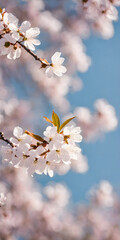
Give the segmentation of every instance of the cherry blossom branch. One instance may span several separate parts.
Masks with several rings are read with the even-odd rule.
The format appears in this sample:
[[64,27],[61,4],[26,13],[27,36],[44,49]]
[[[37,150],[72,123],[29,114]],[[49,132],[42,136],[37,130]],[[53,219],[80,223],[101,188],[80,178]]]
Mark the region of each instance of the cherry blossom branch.
[[[46,68],[47,66],[51,66],[51,64],[45,59],[40,58],[29,49],[23,44],[21,43],[23,42],[17,41],[18,44],[23,48],[24,48],[25,51],[29,53],[32,57],[35,57],[33,58],[41,63],[41,68]],[[5,33],[1,34],[0,35],[0,39],[4,37],[2,36],[6,34]],[[14,44],[13,44],[11,45],[16,45]]]
[[1,131],[0,133],[0,140],[2,140],[8,144],[12,146],[10,147],[14,147],[14,144],[9,140],[5,138],[3,133]]
[[[59,117],[53,110],[52,117],[52,121],[46,117],[44,117],[46,121],[52,124],[52,126],[48,126],[43,133],[44,137],[37,135],[28,131],[23,131],[23,129],[19,127],[15,127],[13,131],[14,137],[10,138],[10,141],[4,138],[3,132],[1,135],[1,139],[6,142],[10,144],[13,148],[12,147],[12,151],[9,146],[7,148],[3,146],[2,149],[2,159],[11,163],[15,168],[16,166],[21,167],[25,167],[28,174],[33,175],[34,173],[41,174],[48,174],[51,178],[54,174],[54,170],[58,172],[60,168],[69,170],[74,164],[74,160],[78,160],[78,164],[81,157],[80,153],[82,149],[78,145],[82,140],[81,131],[80,127],[66,126],[70,121],[74,119],[74,117],[68,119],[61,124]],[[86,160],[82,160],[86,164]],[[87,170],[85,167],[85,171]]]
[[59,77],[60,77],[67,71],[66,67],[62,66],[63,61],[64,63],[64,58],[61,58],[61,52],[56,52],[51,58],[51,63],[50,63],[45,59],[40,58],[35,54],[32,52],[35,50],[35,46],[39,46],[41,43],[36,37],[40,34],[40,30],[38,27],[32,28],[30,22],[28,21],[24,21],[19,27],[18,20],[13,14],[9,13],[7,13],[4,9],[0,11],[0,33],[1,31],[0,38],[0,55],[7,55],[8,60],[9,59],[14,59],[14,60],[20,57],[21,55],[21,47],[35,59],[41,63],[41,68],[47,68],[45,73],[51,77],[53,73]]

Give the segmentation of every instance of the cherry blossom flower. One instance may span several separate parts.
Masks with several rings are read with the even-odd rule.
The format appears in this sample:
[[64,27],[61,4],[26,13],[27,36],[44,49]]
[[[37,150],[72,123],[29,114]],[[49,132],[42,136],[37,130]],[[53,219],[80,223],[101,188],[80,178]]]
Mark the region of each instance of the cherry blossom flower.
[[47,174],[51,177],[53,177],[55,168],[56,168],[56,163],[52,161],[50,162],[51,161],[47,162],[46,161],[46,166],[44,170],[44,174],[47,175]]
[[9,27],[10,24],[18,25],[18,18],[17,18],[11,13],[9,13],[5,12],[3,16],[3,22]]
[[26,32],[30,27],[31,25],[29,21],[26,21],[22,22],[22,23],[20,27],[18,27],[18,24],[12,24],[12,22],[9,26],[9,28],[12,32],[12,37],[18,41],[18,40],[23,41],[23,40],[25,36],[24,36]]
[[23,129],[19,127],[15,127],[13,132],[13,136],[14,134],[15,138],[10,138],[10,140],[13,144],[17,145],[15,144],[24,143],[22,144],[26,143],[30,143],[31,141],[31,137],[26,134],[23,133]]
[[73,125],[69,127],[65,127],[63,131],[65,136],[66,138],[67,136],[67,140],[70,144],[70,141],[72,143],[77,142],[81,142],[82,140],[82,136],[80,135],[81,131],[80,127],[74,127]]
[[[44,171],[46,166],[46,160],[42,157],[38,156],[40,155],[40,151],[39,150],[39,154],[35,151],[37,150],[33,150],[29,151],[30,156],[24,161],[28,160],[27,161],[27,164],[26,165],[28,174],[33,175],[35,171],[37,174],[39,171],[39,175],[41,172],[41,175]],[[44,148],[43,150],[41,146],[41,153],[45,152],[44,151]]]
[[[24,41],[24,45],[30,49],[30,50],[34,51],[35,50],[35,46],[33,45],[38,45],[36,46],[40,45],[40,41],[38,39],[34,38],[40,34],[40,32],[39,28],[35,27],[37,28],[31,28],[27,30],[26,29]],[[27,22],[26,22],[26,25],[29,23]],[[28,27],[26,26],[24,26],[24,27]]]
[[49,126],[45,129],[47,130],[43,132],[43,133],[46,138],[46,140],[50,140],[51,141],[57,134],[57,127],[53,126],[51,126],[53,127]]
[[60,163],[61,161],[66,164],[70,164],[70,157],[69,153],[65,148],[55,149],[53,147],[52,151],[49,152],[47,156],[47,161],[49,162],[54,161],[52,162]]
[[64,73],[67,71],[66,67],[62,66],[62,62],[63,63],[65,59],[61,57],[59,56],[61,56],[61,52],[55,52],[51,59],[52,61],[52,62],[51,66],[47,68],[46,73],[49,77],[52,77],[53,75],[53,73],[59,77],[61,77],[63,74]]
[[9,34],[7,34],[2,38],[0,40],[0,55],[7,55],[8,60],[9,59],[14,59],[15,61],[15,59],[20,57],[21,53],[21,49],[18,44],[17,44],[15,39]]
[[81,149],[77,146],[73,143],[75,142],[72,142],[72,143],[64,145],[64,147],[69,153],[70,158],[74,160],[78,160],[78,156],[80,155]]

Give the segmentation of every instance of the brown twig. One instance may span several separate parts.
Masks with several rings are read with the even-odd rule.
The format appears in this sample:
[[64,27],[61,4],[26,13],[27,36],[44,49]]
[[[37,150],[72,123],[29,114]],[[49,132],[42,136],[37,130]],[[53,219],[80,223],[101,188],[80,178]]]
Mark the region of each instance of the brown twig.
[[1,131],[0,133],[0,139],[7,143],[8,144],[12,146],[10,147],[14,147],[13,143],[9,140],[5,138],[3,133]]
[[41,68],[47,68],[45,67],[50,66],[50,63],[46,61],[48,60],[40,58],[29,49],[23,44],[21,43],[23,42],[17,41],[18,44],[27,51],[30,55],[34,57],[34,59],[40,62],[41,64]]
[[33,56],[35,60],[40,61],[42,64],[42,62],[41,58],[40,58],[30,50],[26,47],[25,48],[25,44],[24,46],[20,41],[17,41],[21,47],[25,49],[29,54]]

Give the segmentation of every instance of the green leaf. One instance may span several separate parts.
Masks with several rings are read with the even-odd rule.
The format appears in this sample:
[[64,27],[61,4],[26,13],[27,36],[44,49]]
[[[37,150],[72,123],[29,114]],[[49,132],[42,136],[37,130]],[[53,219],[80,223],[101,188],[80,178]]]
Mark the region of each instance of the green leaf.
[[62,124],[59,129],[59,133],[62,129],[62,128],[66,126],[69,122],[75,118],[76,117],[73,117],[68,119],[63,123]]
[[44,117],[46,121],[52,123],[54,126],[54,124],[51,120],[44,116],[43,119]]
[[41,137],[38,135],[32,133],[26,130],[25,133],[29,135],[35,139],[41,142],[45,142],[45,140]]
[[52,115],[52,119],[53,123],[57,128],[58,133],[59,132],[60,124],[60,120],[57,114],[53,111]]

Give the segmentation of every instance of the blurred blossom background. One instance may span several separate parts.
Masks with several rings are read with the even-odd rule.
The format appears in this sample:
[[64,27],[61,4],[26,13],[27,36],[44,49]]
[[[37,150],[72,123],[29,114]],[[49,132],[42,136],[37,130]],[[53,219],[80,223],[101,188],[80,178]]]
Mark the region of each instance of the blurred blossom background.
[[[69,94],[68,98],[69,98],[73,110],[80,105],[88,108],[94,113],[94,103],[98,98],[106,99],[110,104],[114,106],[117,115],[118,121],[120,120],[120,95],[119,91],[120,87],[120,29],[120,21],[114,24],[115,35],[111,39],[107,40],[103,40],[96,36],[92,36],[88,39],[84,41],[87,50],[87,54],[91,57],[92,63],[90,67],[87,72],[83,74],[79,74],[83,81],[83,90],[74,94]],[[101,134],[100,138],[91,142],[85,142],[81,143],[84,154],[88,157],[89,171],[82,175],[71,172],[66,175],[67,176],[62,176],[62,182],[64,178],[72,192],[72,196],[74,201],[85,200],[86,196],[86,192],[95,184],[99,183],[103,179],[110,181],[115,187],[118,191],[120,188],[120,171],[119,173],[120,165],[120,126],[118,122],[117,128],[112,132],[110,132],[105,135]],[[56,176],[54,181],[60,181],[61,177]]]
[[[103,179],[107,180],[115,187],[117,191],[120,191],[120,171],[119,173],[120,165],[120,127],[119,123],[120,117],[120,55],[120,20],[114,23],[114,36],[107,40],[102,39],[98,36],[94,34],[84,41],[86,48],[87,55],[91,57],[92,62],[87,72],[83,73],[77,73],[77,76],[81,78],[83,83],[81,91],[69,93],[68,96],[71,106],[72,112],[74,112],[75,108],[79,106],[89,108],[91,112],[94,112],[94,104],[97,99],[106,99],[110,104],[114,106],[118,120],[118,125],[115,130],[106,134],[101,134],[99,138],[87,142],[83,140],[81,146],[85,155],[88,159],[88,163],[89,167],[88,171],[83,174],[81,174],[71,171],[65,175],[60,176],[56,174],[53,178],[52,181],[64,183],[68,186],[72,194],[72,198],[74,202],[83,201],[81,202],[87,201],[87,193],[90,188],[94,185],[98,184]],[[48,177],[42,175],[40,180],[38,175],[34,177],[44,185],[46,185],[52,180]],[[49,107],[49,113],[51,114],[52,107]]]
[[[36,50],[36,54],[40,57],[50,59],[54,52],[60,51],[65,59],[64,65],[67,67],[67,73],[61,78],[48,78],[45,74],[44,69],[40,69],[39,63],[37,62],[23,50],[22,56],[14,61],[1,56],[0,67],[0,131],[4,132],[5,136],[10,137],[15,126],[21,126],[24,130],[28,130],[37,134],[42,134],[43,130],[47,127],[47,123],[41,118],[44,116],[51,118],[52,109],[60,116],[61,120],[68,116],[76,116],[75,123],[82,128],[83,141],[81,142],[82,153],[80,165],[72,166],[75,171],[71,170],[63,175],[55,174],[52,179],[48,176],[42,175],[34,175],[34,180],[44,187],[53,182],[65,185],[70,190],[72,201],[76,203],[88,201],[87,193],[92,187],[97,185],[104,180],[109,181],[115,188],[118,193],[120,190],[120,127],[119,123],[120,117],[120,21],[115,9],[118,9],[118,16],[120,16],[119,1],[106,1],[102,5],[101,1],[87,0],[89,1],[70,1],[66,0],[56,1],[29,0],[23,1],[8,0],[4,1],[0,0],[0,7],[5,7],[7,11],[13,13],[18,18],[20,22],[26,20],[30,21],[33,27],[40,27],[41,32],[39,38],[41,44]],[[116,6],[111,10],[112,5]]]
[[[120,19],[119,0],[59,0],[10,0],[0,0],[0,8],[5,8],[7,12],[14,14],[19,20],[19,24],[26,20],[30,22],[32,27],[40,27],[40,34],[37,38],[41,41],[41,45],[36,47],[36,53],[38,57],[47,59],[49,62],[55,52],[61,52],[61,56],[65,58],[64,66],[67,68],[67,72],[60,78],[56,76],[50,78],[46,75],[45,70],[40,68],[40,62],[38,62],[23,49],[20,58],[13,60],[8,59],[6,56],[0,56],[0,132],[4,132],[5,137],[11,138],[14,127],[19,126],[24,129],[39,135],[43,137],[43,132],[49,124],[42,118],[45,116],[51,119],[53,109],[60,117],[61,122],[70,117],[77,116],[70,124],[81,127],[83,139],[79,146],[82,150],[77,161],[73,160],[71,166],[62,164],[52,178],[45,174],[40,175],[34,174],[33,177],[26,175],[22,168],[16,169],[7,165],[2,163],[2,155],[0,151],[0,240],[64,240],[68,239],[73,240],[119,240],[120,232],[120,122]],[[0,147],[4,144],[0,141]]]

